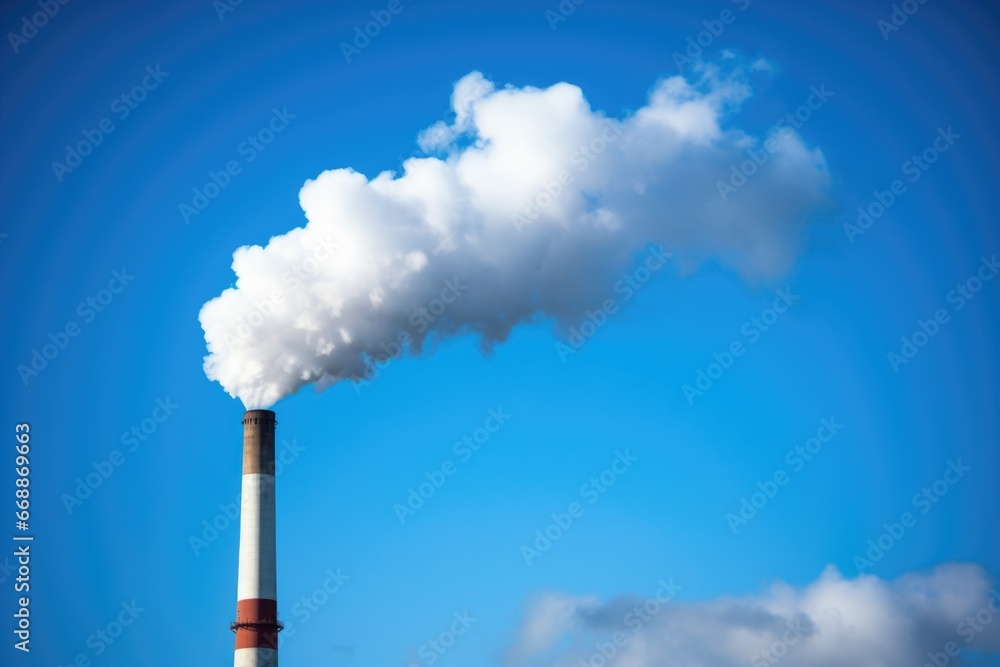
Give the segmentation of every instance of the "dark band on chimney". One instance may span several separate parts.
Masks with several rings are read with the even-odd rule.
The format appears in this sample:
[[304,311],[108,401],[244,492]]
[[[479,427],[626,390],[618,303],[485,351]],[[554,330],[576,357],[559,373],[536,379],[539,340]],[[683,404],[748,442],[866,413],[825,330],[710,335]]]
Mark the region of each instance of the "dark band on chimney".
[[275,454],[275,413],[268,410],[250,410],[245,413],[243,421],[244,429],[243,464],[243,474],[251,474],[260,473],[273,475],[275,466],[274,458]]

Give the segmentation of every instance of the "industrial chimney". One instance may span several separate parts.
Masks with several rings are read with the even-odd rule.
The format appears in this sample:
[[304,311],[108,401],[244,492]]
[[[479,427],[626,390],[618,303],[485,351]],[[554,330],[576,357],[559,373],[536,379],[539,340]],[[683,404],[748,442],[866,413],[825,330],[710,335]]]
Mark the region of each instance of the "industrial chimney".
[[237,615],[230,628],[236,633],[234,667],[278,667],[278,633],[284,625],[278,620],[276,594],[275,478],[274,474],[276,413],[268,410],[249,410],[244,414],[243,465],[240,530]]

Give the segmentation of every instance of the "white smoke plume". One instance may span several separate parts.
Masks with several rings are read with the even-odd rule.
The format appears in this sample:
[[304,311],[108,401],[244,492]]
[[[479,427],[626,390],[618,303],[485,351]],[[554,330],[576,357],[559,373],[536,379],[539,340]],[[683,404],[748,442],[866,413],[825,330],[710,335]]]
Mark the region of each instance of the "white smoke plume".
[[[630,269],[649,244],[666,248],[685,270],[709,259],[751,278],[766,278],[784,271],[796,257],[802,228],[827,208],[829,176],[823,155],[786,127],[759,138],[724,124],[750,94],[745,72],[704,66],[694,82],[677,75],[657,82],[643,107],[618,119],[591,108],[579,87],[561,82],[546,88],[497,87],[476,71],[456,82],[451,100],[454,121],[432,125],[418,139],[433,156],[406,160],[402,174],[386,171],[371,179],[349,168],[325,171],[302,187],[298,197],[308,223],[259,246],[240,247],[233,256],[236,285],[205,304],[199,315],[209,351],[203,368],[249,408],[263,408],[313,382],[321,389],[339,381],[364,377],[375,359],[416,354],[446,337],[473,334],[484,351],[505,340],[517,324],[549,318],[562,331],[609,295],[611,284]],[[716,184],[729,179],[732,166],[748,160],[748,149],[769,157],[746,184],[723,201]]]
[[1000,652],[1000,593],[979,565],[949,563],[927,573],[911,573],[889,581],[868,575],[846,580],[832,565],[816,580],[800,589],[780,582],[761,595],[696,602],[678,601],[687,592],[682,582],[666,581],[648,598],[625,596],[602,603],[592,596],[575,597],[551,592],[532,602],[505,660],[509,667],[570,667],[615,665],[619,667],[775,667],[962,667],[975,654]]

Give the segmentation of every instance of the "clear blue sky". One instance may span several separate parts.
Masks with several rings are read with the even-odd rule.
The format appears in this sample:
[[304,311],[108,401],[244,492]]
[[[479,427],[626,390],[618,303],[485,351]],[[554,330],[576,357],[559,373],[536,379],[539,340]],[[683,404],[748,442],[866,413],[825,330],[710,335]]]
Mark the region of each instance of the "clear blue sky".
[[[678,73],[673,55],[728,6],[737,17],[704,51],[712,59],[728,49],[772,63],[732,122],[758,134],[807,100],[811,86],[825,85],[834,95],[798,131],[827,157],[836,209],[812,231],[792,271],[759,285],[711,264],[691,273],[670,270],[656,276],[576,353],[561,361],[550,321],[522,328],[486,358],[471,337],[451,340],[427,358],[394,361],[366,386],[303,391],[278,403],[278,441],[297,444],[278,481],[279,607],[287,625],[283,665],[406,665],[464,609],[479,619],[439,661],[446,666],[501,664],[529,600],[550,589],[576,595],[652,594],[663,577],[683,582],[682,601],[755,594],[777,579],[804,586],[831,563],[853,578],[858,555],[958,458],[971,469],[867,572],[886,579],[951,561],[971,561],[1000,573],[997,533],[999,279],[989,280],[971,300],[948,295],[1000,251],[997,197],[998,16],[971,3],[928,2],[886,41],[876,23],[892,11],[887,3],[761,1],[680,3],[587,1],[553,31],[545,14],[558,2],[409,2],[349,64],[339,47],[386,2],[244,2],[222,15],[207,1],[167,3],[68,3],[25,43],[2,44],[0,301],[4,319],[0,499],[11,510],[14,423],[32,426],[33,652],[27,659],[10,647],[11,580],[3,582],[2,664],[68,665],[81,653],[95,665],[227,664],[233,649],[238,529],[220,514],[240,493],[241,404],[204,376],[199,307],[232,283],[231,252],[304,223],[296,196],[303,182],[328,168],[350,166],[371,177],[414,152],[419,131],[446,117],[452,83],[472,70],[513,85],[579,84],[592,106],[617,117],[641,105],[656,79]],[[529,567],[520,549],[574,500],[586,511]],[[449,458],[458,471],[402,525],[393,507]],[[725,517],[779,470],[788,481],[736,535]],[[736,340],[747,350],[704,394],[689,402],[682,389]],[[187,225],[178,208],[232,159],[241,170]],[[898,178],[906,190],[853,244],[843,228]],[[940,308],[947,319],[915,356],[895,369],[887,357]],[[579,489],[627,449],[637,460],[592,505]],[[112,474],[70,513],[63,496],[118,451]],[[940,127],[960,135],[916,181],[903,164],[934,144]],[[133,600],[144,610],[112,645],[87,640]],[[452,449],[500,408],[511,417],[470,457]],[[36,377],[17,371],[69,324],[76,333]],[[844,426],[801,466],[785,454],[814,436],[825,418]],[[350,580],[308,616],[299,603],[339,568]],[[240,143],[267,125],[275,108],[295,115],[262,151]],[[750,334],[781,288],[801,297],[759,337]],[[53,173],[86,131],[102,140],[70,173]],[[6,3],[0,27],[16,33],[37,3]],[[148,90],[134,108],[115,100],[145,79]],[[225,528],[207,544],[191,546],[213,519]],[[0,538],[16,532],[5,512]]]

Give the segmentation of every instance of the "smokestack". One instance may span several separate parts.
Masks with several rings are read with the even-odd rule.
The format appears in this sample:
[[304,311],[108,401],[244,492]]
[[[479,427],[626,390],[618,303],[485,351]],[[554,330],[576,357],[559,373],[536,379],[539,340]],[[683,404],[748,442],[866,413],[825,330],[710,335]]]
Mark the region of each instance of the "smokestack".
[[278,633],[283,627],[277,616],[276,589],[275,482],[274,471],[276,413],[268,410],[249,410],[244,414],[243,465],[240,531],[237,616],[230,628],[236,633],[234,667],[278,667],[277,645]]

